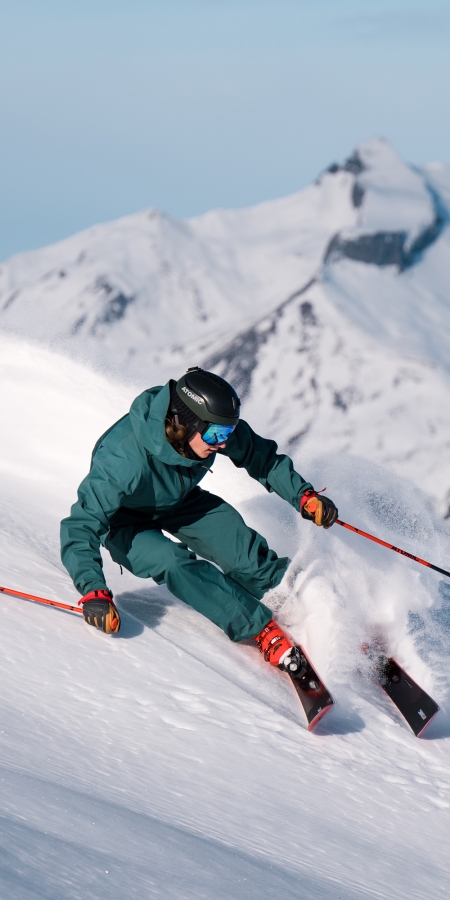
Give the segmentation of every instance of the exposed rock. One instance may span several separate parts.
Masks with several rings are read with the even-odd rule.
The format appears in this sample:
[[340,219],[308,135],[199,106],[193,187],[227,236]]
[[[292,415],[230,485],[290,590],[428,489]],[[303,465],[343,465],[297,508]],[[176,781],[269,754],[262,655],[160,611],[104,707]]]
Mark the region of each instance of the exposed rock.
[[71,335],[76,335],[81,329],[84,323],[86,322],[87,316],[88,315],[84,314],[75,322],[71,330]]
[[365,192],[364,188],[360,185],[358,181],[355,181],[352,191],[352,203],[355,208],[361,208],[363,201]]
[[267,342],[269,335],[274,333],[276,326],[276,315],[272,315],[257,325],[239,335],[223,350],[205,360],[203,366],[208,370],[220,370],[222,374],[236,389],[241,399],[244,399],[250,390],[252,373],[256,365],[260,347]]
[[[400,271],[404,271],[418,262],[423,252],[431,246],[441,233],[447,219],[446,213],[435,193],[428,188],[432,197],[435,213],[433,221],[426,227],[408,247],[408,235],[406,231],[379,231],[372,234],[361,234],[354,237],[346,237],[340,234],[335,235],[329,243],[324,259],[324,264],[344,257],[353,260],[382,267],[396,265]],[[364,193],[363,189],[357,195],[357,202],[355,202],[355,190],[359,187],[356,181],[353,190],[352,199],[355,206],[361,205]]]
[[366,168],[357,150],[355,150],[342,165],[335,163],[331,164],[326,171],[331,174],[335,174],[341,171],[346,171],[356,176],[362,173]]
[[342,168],[344,171],[348,171],[356,176],[361,174],[366,168],[357,150],[355,150],[351,156],[346,160]]
[[[107,300],[104,304],[101,314],[96,317],[90,330],[92,335],[96,335],[100,326],[105,325],[112,324],[124,317],[128,307],[135,299],[135,295],[127,295],[110,284],[106,278],[101,276],[96,281],[94,288],[95,293],[102,293]],[[73,334],[84,324],[86,316],[79,319],[75,324]]]
[[325,255],[324,262],[334,261],[343,257],[357,261],[382,266],[398,265],[399,269],[404,268],[404,246],[407,236],[406,232],[378,232],[374,234],[362,235],[355,238],[345,238],[338,234],[331,240]]
[[98,326],[105,324],[111,324],[123,318],[128,307],[135,299],[134,295],[128,296],[121,292],[118,292],[112,296],[104,308],[101,315],[96,318],[91,330],[94,335]]
[[[239,335],[218,353],[212,355],[203,362],[205,369],[218,370],[225,379],[232,383],[242,399],[246,397],[250,390],[253,371],[257,364],[260,349],[276,331],[278,321],[286,306],[303,294],[315,283],[316,279],[311,279],[304,287],[287,298],[273,313]],[[316,321],[311,302],[305,301],[300,306],[300,314],[306,325],[315,325]]]
[[4,304],[3,309],[4,310],[8,309],[12,304],[19,294],[21,292],[18,290],[16,290],[8,297]]

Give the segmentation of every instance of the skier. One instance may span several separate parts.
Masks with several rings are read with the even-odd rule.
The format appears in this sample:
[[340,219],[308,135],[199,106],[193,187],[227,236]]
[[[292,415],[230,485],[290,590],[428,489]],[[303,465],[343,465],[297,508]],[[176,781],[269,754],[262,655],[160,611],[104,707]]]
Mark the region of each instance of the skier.
[[[276,442],[259,437],[239,415],[241,402],[232,386],[215,374],[194,366],[179,380],[148,389],[135,399],[128,413],[101,436],[93,450],[90,472],[78,488],[78,499],[61,525],[61,558],[82,598],[79,602],[86,622],[108,633],[120,631],[120,617],[104,578],[100,549],[103,544],[115,562],[142,578],[150,577],[219,626],[232,641],[254,640],[268,662],[300,677],[306,666],[303,656],[273,618],[271,610],[261,602],[265,593],[279,584],[291,560],[278,557],[259,533],[247,526],[238,512],[222,499],[197,486],[214,462],[216,453],[229,457],[236,467],[242,467],[268,490],[274,491],[315,524],[329,529],[339,514],[332,501],[318,492],[295,471],[290,457],[278,454]],[[162,533],[172,534],[176,542]]]

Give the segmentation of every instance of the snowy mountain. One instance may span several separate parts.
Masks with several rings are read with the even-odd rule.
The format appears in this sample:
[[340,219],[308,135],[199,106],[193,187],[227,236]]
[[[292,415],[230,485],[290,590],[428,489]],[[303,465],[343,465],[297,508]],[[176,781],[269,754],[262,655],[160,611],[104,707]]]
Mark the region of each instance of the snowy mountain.
[[31,337],[105,370],[144,384],[159,383],[197,362],[214,369],[234,382],[245,399],[244,414],[288,449],[301,446],[304,456],[322,448],[332,452],[352,450],[411,478],[431,496],[442,516],[450,506],[450,406],[450,231],[447,226],[450,197],[450,170],[436,163],[419,170],[404,163],[386,142],[379,140],[360,145],[343,165],[333,164],[314,184],[293,196],[240,211],[216,211],[181,223],[152,210],[93,228],[45,250],[18,255],[0,266],[0,327],[5,331]]
[[137,377],[172,361],[174,349],[181,360],[188,342],[207,340],[228,329],[236,334],[245,322],[253,322],[256,315],[270,310],[317,271],[325,249],[336,230],[352,223],[355,215],[344,199],[348,189],[348,174],[318,190],[314,188],[285,199],[240,212],[217,211],[189,221],[177,221],[151,209],[106,225],[97,226],[47,249],[17,256],[2,265],[0,275],[1,326],[61,346],[75,354],[82,354]]
[[351,196],[356,212],[354,225],[336,233],[328,244],[318,274],[266,316],[209,355],[205,363],[236,384],[246,398],[245,415],[254,420],[263,419],[288,448],[301,443],[303,453],[314,453],[315,448],[359,453],[413,479],[433,497],[443,515],[449,510],[450,458],[447,450],[450,440],[449,396],[450,348],[450,232],[447,226],[450,171],[432,165],[424,174],[409,169],[382,141],[361,146],[342,169],[334,165],[322,178],[322,184],[351,172]]

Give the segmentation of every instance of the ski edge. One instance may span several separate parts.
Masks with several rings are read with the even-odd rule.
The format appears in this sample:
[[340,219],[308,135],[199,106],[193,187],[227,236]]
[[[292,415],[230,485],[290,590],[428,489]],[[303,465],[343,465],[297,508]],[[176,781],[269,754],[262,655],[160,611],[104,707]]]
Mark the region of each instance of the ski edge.
[[331,701],[318,712],[312,721],[308,723],[307,730],[310,732],[314,731],[316,726],[329,710],[331,710],[335,703],[334,699],[331,696]]

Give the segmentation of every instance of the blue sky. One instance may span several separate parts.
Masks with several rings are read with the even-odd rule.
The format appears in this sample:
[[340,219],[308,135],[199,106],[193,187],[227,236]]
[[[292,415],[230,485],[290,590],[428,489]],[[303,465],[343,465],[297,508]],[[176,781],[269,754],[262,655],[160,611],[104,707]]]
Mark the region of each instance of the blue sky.
[[450,163],[450,3],[437,0],[217,0],[0,0],[0,257],[56,241],[80,229],[152,205],[176,216],[194,215],[215,207],[242,207],[292,192],[308,184],[328,163],[347,156],[358,142],[380,134],[390,140],[404,157],[418,163],[439,159]]

